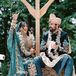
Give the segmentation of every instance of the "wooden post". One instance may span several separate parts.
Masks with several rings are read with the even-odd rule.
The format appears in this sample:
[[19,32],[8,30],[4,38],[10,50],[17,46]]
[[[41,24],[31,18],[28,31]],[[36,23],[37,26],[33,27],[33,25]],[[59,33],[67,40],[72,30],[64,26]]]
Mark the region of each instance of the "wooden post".
[[54,0],[48,0],[48,1],[40,10],[40,0],[35,0],[35,5],[36,5],[35,9],[25,0],[21,0],[22,2],[27,8],[31,15],[35,18],[36,22],[36,55],[39,55],[40,51],[40,18],[44,15],[51,4]]
[[36,8],[36,12],[37,14],[35,18],[36,18],[36,55],[38,55],[40,51],[40,12],[39,14],[40,8],[40,0],[35,0],[36,2],[35,1]]

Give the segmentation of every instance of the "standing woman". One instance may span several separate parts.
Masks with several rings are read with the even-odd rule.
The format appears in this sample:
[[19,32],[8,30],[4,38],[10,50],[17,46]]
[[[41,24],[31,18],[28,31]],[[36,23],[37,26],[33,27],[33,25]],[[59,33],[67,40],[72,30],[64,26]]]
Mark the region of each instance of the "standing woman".
[[[13,17],[11,25],[9,32],[8,38],[7,41],[7,45],[10,55],[10,60],[11,58],[10,62],[10,66],[8,74],[8,76],[28,76],[25,74],[29,73],[27,71],[28,68],[26,67],[29,65],[25,65],[27,61],[27,59],[30,59],[29,63],[30,61],[31,63],[31,61],[30,57],[35,53],[35,49],[34,48],[33,49],[34,45],[33,41],[28,31],[28,26],[26,22],[21,22],[18,24],[16,24],[18,16],[18,14],[14,14]],[[25,62],[24,60],[25,58]]]

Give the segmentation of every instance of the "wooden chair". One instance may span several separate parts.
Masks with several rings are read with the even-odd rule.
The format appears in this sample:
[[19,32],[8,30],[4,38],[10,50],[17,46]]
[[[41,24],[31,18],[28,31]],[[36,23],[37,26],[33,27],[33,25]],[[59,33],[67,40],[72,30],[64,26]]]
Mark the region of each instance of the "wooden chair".
[[45,68],[42,68],[43,76],[57,76],[57,75],[54,69],[50,68],[46,66]]

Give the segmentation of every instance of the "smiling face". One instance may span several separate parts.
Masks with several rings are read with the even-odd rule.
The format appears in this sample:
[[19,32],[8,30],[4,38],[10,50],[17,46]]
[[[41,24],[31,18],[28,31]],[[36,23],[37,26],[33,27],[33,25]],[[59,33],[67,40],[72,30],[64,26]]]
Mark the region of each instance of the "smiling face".
[[27,34],[28,28],[25,23],[25,26],[22,27],[24,33]]
[[19,30],[23,33],[28,35],[28,24],[27,26],[26,22],[21,22],[19,28]]
[[55,21],[50,21],[49,24],[49,28],[52,32],[59,28],[59,24]]
[[50,14],[49,21],[49,29],[53,32],[60,27],[61,21],[62,20],[54,15],[56,14]]

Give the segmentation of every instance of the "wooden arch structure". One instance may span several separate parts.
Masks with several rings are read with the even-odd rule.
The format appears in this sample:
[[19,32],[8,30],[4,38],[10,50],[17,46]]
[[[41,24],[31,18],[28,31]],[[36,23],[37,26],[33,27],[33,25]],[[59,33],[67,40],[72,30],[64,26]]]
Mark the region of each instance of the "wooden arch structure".
[[[48,0],[46,4],[40,9],[40,0],[35,0],[35,9],[27,2],[29,1],[23,0],[20,1],[25,5],[29,12],[35,19],[36,21],[35,22],[36,26],[35,30],[36,28],[36,55],[39,55],[40,51],[40,19],[47,11],[49,7],[54,1],[55,0]],[[53,69],[47,70],[50,68],[43,69],[44,73],[45,71],[46,69],[48,74],[49,72],[49,74],[50,75],[46,75],[44,74],[44,76],[47,76],[52,75],[50,73],[54,73],[53,74],[52,76],[57,76],[54,70]],[[71,49],[70,40],[69,41],[69,53],[71,53]],[[64,76],[64,73],[62,73],[61,76]],[[52,72],[50,72],[50,71],[51,71]]]
[[40,19],[46,12],[49,7],[53,2],[55,0],[48,0],[48,1],[40,10],[40,0],[35,0],[35,9],[25,0],[21,0],[21,1],[26,7],[31,15],[35,18],[36,22],[36,55],[39,55],[40,51]]

